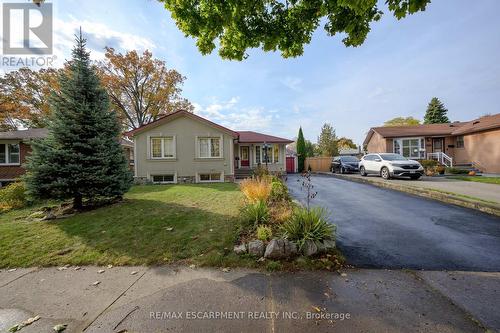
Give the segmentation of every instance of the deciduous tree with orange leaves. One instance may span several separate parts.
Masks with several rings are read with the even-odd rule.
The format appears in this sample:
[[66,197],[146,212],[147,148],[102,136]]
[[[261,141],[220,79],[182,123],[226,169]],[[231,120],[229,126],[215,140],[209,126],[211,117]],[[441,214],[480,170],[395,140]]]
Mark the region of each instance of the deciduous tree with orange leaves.
[[181,96],[181,86],[186,78],[173,69],[169,69],[164,61],[153,58],[152,53],[146,50],[141,54],[134,50],[123,54],[116,51],[112,48],[106,48],[105,60],[98,63],[101,79],[110,97],[112,106],[119,114],[125,127],[133,129],[153,121],[164,115],[180,109],[192,111],[193,107],[191,103]]
[[48,101],[51,91],[59,89],[57,78],[58,74],[62,69],[54,69],[52,68],[35,71],[28,68],[22,68],[8,73],[0,78],[0,128],[4,130],[10,130],[15,129],[20,126],[27,127],[46,127],[50,111]]

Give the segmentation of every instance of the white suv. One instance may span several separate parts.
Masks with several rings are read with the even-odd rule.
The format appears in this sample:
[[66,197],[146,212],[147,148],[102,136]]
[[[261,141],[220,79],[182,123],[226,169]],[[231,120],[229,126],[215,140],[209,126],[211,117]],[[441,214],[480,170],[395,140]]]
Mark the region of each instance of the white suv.
[[361,176],[365,176],[368,174],[375,174],[380,175],[383,179],[388,179],[392,177],[409,177],[415,180],[420,178],[423,174],[424,170],[421,164],[414,160],[410,160],[398,154],[390,153],[378,153],[376,154],[368,154],[364,156],[359,163],[359,168]]

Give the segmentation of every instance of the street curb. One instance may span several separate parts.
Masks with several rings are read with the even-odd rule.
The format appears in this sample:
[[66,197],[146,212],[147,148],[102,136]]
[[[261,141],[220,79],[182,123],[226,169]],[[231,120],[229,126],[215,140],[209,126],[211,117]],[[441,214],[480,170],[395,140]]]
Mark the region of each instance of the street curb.
[[327,173],[317,173],[317,174],[330,176],[345,180],[377,186],[382,188],[386,188],[415,195],[422,197],[428,198],[455,205],[476,210],[497,216],[500,216],[500,205],[496,205],[492,203],[488,203],[464,198],[450,194],[440,192],[435,190],[418,187],[406,186],[389,182],[391,181],[383,182],[375,181],[368,178],[363,178],[351,177],[346,175]]

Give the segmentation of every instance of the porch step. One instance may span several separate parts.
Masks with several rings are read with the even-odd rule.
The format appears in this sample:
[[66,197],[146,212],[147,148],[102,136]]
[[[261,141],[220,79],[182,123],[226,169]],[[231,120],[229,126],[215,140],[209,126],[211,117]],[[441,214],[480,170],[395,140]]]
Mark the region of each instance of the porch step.
[[478,169],[471,163],[463,163],[459,164],[456,164],[453,166],[454,168],[463,170],[470,171],[480,172],[482,171]]
[[252,176],[254,171],[253,169],[235,169],[235,178],[238,179],[243,179],[248,178]]

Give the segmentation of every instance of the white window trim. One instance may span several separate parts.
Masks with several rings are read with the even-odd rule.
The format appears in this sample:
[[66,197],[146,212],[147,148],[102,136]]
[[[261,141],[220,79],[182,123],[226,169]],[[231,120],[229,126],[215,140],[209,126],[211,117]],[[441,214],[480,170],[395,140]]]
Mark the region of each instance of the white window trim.
[[[7,142],[5,143],[0,143],[5,145],[5,158],[6,162],[4,163],[0,163],[0,166],[20,166],[21,164],[21,149],[20,142],[11,143]],[[10,156],[9,149],[9,145],[18,145],[19,149],[19,153],[18,154],[19,158],[19,162],[13,163],[10,162]]]
[[[150,181],[154,184],[176,184],[177,182],[177,172],[161,172],[163,173],[153,174],[149,175],[149,177]],[[173,175],[173,181],[169,182],[154,182],[153,179],[154,176],[164,176],[166,175]]]
[[[196,141],[195,141],[197,156],[195,156],[199,159],[220,159],[224,157],[223,148],[224,144],[223,135],[219,135],[221,136],[196,136]],[[219,156],[217,156],[201,157],[201,139],[219,139],[220,140],[219,147]],[[211,155],[211,140],[209,142],[209,148],[208,150]]]
[[[410,156],[405,156],[405,157],[410,158],[414,158],[418,159],[422,158],[421,156],[421,152],[423,152],[423,158],[425,158],[426,154],[426,146],[425,137],[402,137],[398,138],[394,138],[393,141],[393,153],[397,153],[395,151],[395,142],[398,141],[400,146],[400,150],[399,154],[404,157],[403,153],[403,140],[418,140],[419,155],[418,157]],[[421,147],[421,140],[423,140],[424,144],[424,148]]]
[[[275,165],[282,163],[282,157],[280,153],[281,149],[279,144],[267,144],[270,146],[271,152],[269,159],[270,160],[267,164],[277,164]],[[264,160],[264,150],[263,143],[262,144],[258,144],[254,145],[260,147],[259,152],[260,150],[260,164],[266,164],[266,162]],[[278,146],[278,161],[274,163],[274,146]],[[254,160],[255,164],[258,164],[256,156],[254,156]]]
[[[152,136],[148,137],[149,147],[149,153],[150,159],[155,160],[174,160],[177,158],[176,155],[176,138],[175,134],[170,136]],[[165,152],[164,150],[164,146],[165,138],[172,138],[173,144],[173,156],[171,157],[164,157]],[[152,140],[155,139],[161,139],[161,157],[155,157],[154,158],[152,148],[153,150]]]
[[[197,172],[196,175],[196,182],[199,183],[217,183],[224,182],[225,177],[223,171],[209,171],[207,172]],[[201,174],[212,174],[215,173],[220,173],[220,175],[221,175],[219,180],[201,180],[200,177]]]

